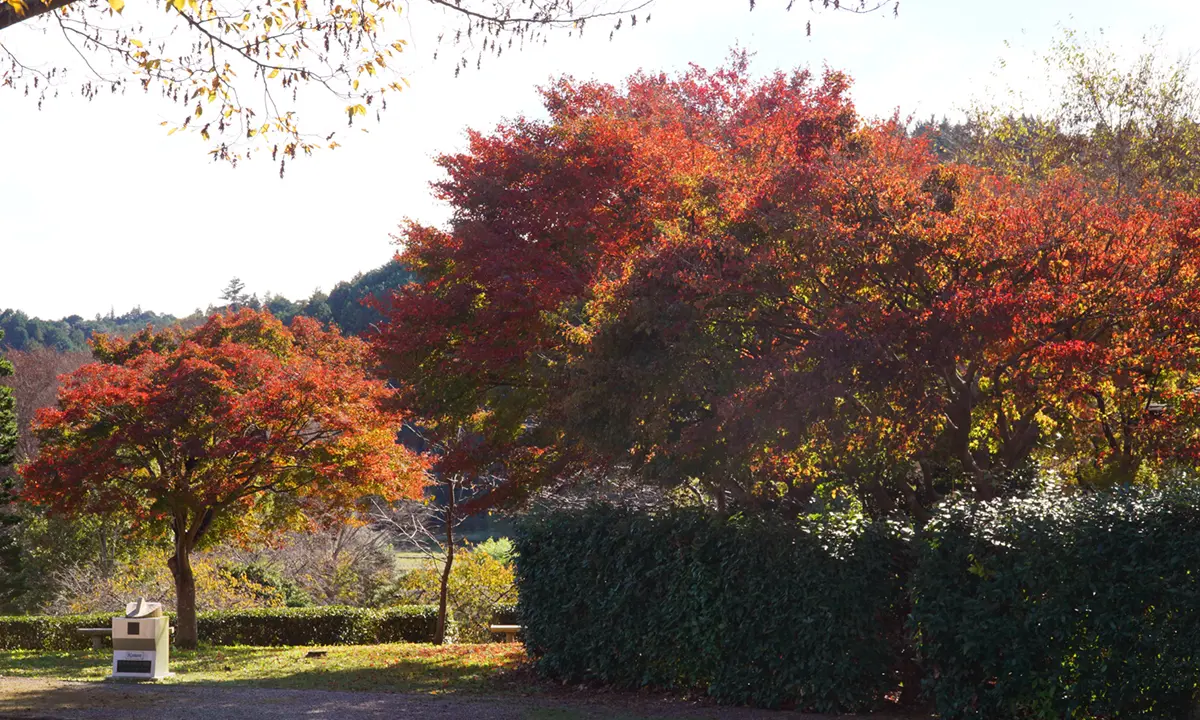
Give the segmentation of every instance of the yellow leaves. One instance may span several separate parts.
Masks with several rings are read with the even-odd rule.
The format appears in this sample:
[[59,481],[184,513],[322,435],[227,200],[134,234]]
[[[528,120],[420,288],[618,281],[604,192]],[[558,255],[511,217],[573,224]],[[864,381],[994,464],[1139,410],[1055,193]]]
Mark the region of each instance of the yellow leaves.
[[280,72],[280,68],[275,68],[267,75],[268,79],[273,79],[278,76]]
[[109,5],[113,11],[119,14],[123,12],[125,4],[124,0],[108,0]]
[[[144,44],[139,40],[132,38],[129,41],[132,45],[139,48],[143,48]],[[123,9],[124,5],[123,0],[117,0]]]
[[27,5],[21,0],[4,0],[4,2],[12,8],[18,16],[24,16],[27,11]]

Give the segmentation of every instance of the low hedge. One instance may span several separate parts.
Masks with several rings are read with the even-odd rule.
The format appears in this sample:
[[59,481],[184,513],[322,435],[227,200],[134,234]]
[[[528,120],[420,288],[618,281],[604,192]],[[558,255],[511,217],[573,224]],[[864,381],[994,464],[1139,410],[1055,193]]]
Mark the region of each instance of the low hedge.
[[262,646],[368,644],[390,642],[429,642],[433,638],[437,617],[437,608],[433,606],[401,606],[379,610],[353,607],[328,606],[326,607],[272,609],[203,613],[198,616],[198,631],[201,641],[216,645],[243,645]]
[[817,522],[790,524],[740,517],[724,520],[689,511],[649,516],[602,505],[577,513],[559,513],[528,518],[518,526],[516,569],[525,642],[540,671],[555,679],[702,691],[723,702],[832,711],[858,710],[878,705],[898,686],[906,652],[904,579],[911,557],[905,531],[896,525]]
[[[332,606],[328,607],[265,609],[200,613],[197,619],[200,642],[218,646],[229,645],[267,646],[363,644],[398,642],[431,642],[437,619],[437,607],[420,605],[375,609]],[[109,627],[114,614],[0,617],[0,651],[21,649],[55,651],[90,647],[89,638],[76,632],[79,627]]]
[[82,627],[109,627],[114,613],[98,614],[51,616],[0,616],[0,650],[37,650],[58,651],[90,647],[90,639],[75,630]]
[[1190,490],[1164,493],[1127,493],[1067,498],[1050,496],[985,504],[963,503],[947,506],[930,525],[913,582],[913,624],[925,663],[926,683],[941,715],[948,718],[1196,718],[1200,684],[1200,492]]

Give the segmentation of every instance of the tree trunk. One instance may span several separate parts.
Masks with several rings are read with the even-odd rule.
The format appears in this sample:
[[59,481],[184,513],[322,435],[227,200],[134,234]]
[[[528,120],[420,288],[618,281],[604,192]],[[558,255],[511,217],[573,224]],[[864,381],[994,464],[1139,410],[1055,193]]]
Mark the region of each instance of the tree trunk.
[[446,535],[445,561],[440,585],[439,610],[434,640],[435,644],[444,644],[446,635],[448,606],[448,587],[454,556],[454,539],[453,535],[455,499],[454,495],[455,483],[451,482],[449,488],[447,509],[445,517]]
[[197,645],[198,631],[196,614],[195,581],[193,570],[190,564],[190,554],[187,547],[177,542],[175,555],[167,561],[174,578],[176,594],[176,628],[174,644],[180,649],[195,649]]

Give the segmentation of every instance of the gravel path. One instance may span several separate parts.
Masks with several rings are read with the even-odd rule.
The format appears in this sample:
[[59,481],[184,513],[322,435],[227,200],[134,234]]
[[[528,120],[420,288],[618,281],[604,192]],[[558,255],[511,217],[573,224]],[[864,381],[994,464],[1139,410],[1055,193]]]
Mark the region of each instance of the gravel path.
[[[627,695],[594,695],[586,698],[454,697],[305,690],[279,690],[224,686],[88,683],[6,677],[0,677],[0,719],[45,720],[194,720],[276,720],[302,718],[348,720],[575,720],[640,720],[644,718],[684,718],[720,720],[820,720],[823,716],[699,705]],[[895,720],[873,715],[870,720]]]

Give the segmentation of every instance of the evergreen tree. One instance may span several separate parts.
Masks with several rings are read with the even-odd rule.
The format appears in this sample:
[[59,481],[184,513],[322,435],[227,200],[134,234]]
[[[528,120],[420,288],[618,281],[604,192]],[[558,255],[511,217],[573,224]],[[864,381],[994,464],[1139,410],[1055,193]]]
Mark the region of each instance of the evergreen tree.
[[239,306],[245,304],[248,299],[245,289],[245,284],[238,277],[234,277],[222,292],[220,297],[230,306],[235,309]]
[[[15,486],[15,477],[10,467],[14,460],[18,437],[18,429],[14,395],[11,387],[0,385],[0,613],[13,598],[19,596],[25,589],[22,578],[19,547],[8,530],[18,522],[17,516],[5,508],[10,504]],[[13,375],[13,365],[0,356],[0,380]],[[0,329],[0,342],[4,336],[4,331]]]
[[[6,386],[0,386],[0,472],[13,463],[18,435],[14,396],[11,388]],[[13,372],[12,363],[0,357],[0,378],[11,376]],[[0,341],[4,340],[4,332],[0,329]]]

